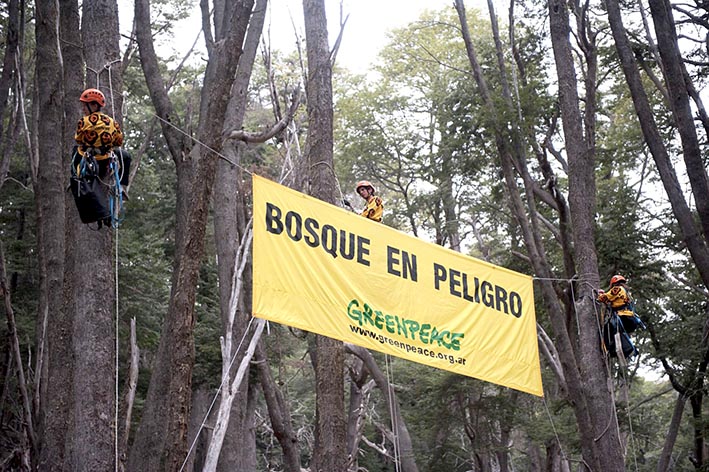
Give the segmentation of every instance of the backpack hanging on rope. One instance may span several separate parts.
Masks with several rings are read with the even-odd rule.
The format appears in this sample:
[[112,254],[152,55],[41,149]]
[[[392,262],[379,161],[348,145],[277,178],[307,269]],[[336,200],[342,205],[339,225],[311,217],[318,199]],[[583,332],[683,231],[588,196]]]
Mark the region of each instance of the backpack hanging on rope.
[[627,361],[639,353],[625,328],[620,316],[614,311],[610,310],[610,315],[605,320],[603,327],[603,345],[605,350],[612,357],[617,357]]
[[[123,205],[123,198],[118,165],[112,152],[107,165],[108,171],[106,173],[106,165],[100,165],[89,149],[82,158],[76,150],[72,159],[70,189],[74,198],[82,223],[88,224],[98,222],[98,229],[103,225],[117,228],[122,221]],[[108,177],[108,182],[102,181],[104,177]]]
[[111,210],[109,206],[108,196],[102,184],[99,174],[99,165],[95,158],[91,152],[86,152],[83,157],[75,150],[72,160],[70,184],[69,188],[74,198],[82,223],[87,224],[96,222],[105,223],[110,223],[111,215]]

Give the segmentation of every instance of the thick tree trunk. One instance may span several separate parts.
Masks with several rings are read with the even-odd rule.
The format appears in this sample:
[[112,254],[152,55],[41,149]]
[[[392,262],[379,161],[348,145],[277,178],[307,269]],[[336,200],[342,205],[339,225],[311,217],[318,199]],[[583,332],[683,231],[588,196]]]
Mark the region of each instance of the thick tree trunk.
[[[62,130],[65,125],[62,56],[60,48],[60,15],[67,16],[69,12],[60,12],[58,2],[42,2],[36,6],[36,42],[45,46],[37,49],[37,81],[42,115],[41,120],[45,123],[54,123],[59,126],[39,126],[38,145],[41,164],[38,168],[37,185],[35,189],[38,219],[38,250],[40,266],[40,294],[38,312],[38,338],[46,338],[46,351],[40,350],[43,365],[35,374],[39,381],[41,411],[37,412],[41,420],[38,429],[39,443],[38,470],[58,471],[69,470],[65,463],[65,445],[67,425],[71,423],[69,416],[72,388],[71,336],[72,323],[61,305],[64,281],[65,169],[62,158],[64,154]],[[47,323],[46,333],[44,319],[51,311],[53,323]]]
[[[214,185],[218,153],[222,148],[221,132],[231,91],[254,4],[252,0],[241,0],[234,5],[233,13],[223,20],[228,26],[221,41],[213,42],[207,16],[203,22],[209,55],[202,96],[198,140],[209,148],[198,147],[190,154],[195,158],[199,155],[189,193],[190,197],[187,212],[178,216],[178,224],[185,224],[184,236],[178,238],[172,290],[158,350],[154,375],[151,380],[143,416],[129,460],[129,470],[179,470],[187,457],[187,434],[191,403],[191,384],[194,359],[194,307],[199,270],[203,255],[210,200]],[[146,75],[159,73],[146,62],[143,66],[155,105],[163,113],[169,110],[169,100],[159,78]],[[136,15],[141,14],[139,39],[142,54],[144,48],[150,55],[149,5],[147,1],[136,2]],[[185,156],[173,154],[173,160],[180,161]],[[178,185],[185,176],[178,173]],[[173,150],[179,153],[182,148]]]
[[[328,44],[327,23],[324,0],[302,0],[305,23],[308,75],[306,85],[309,131],[306,144],[306,153],[309,166],[310,194],[329,203],[337,202],[337,194],[333,168],[333,125],[332,74]],[[346,423],[344,403],[344,347],[340,341],[317,335],[316,341],[317,351],[315,366],[316,390],[316,410],[315,443],[311,469],[315,472],[345,471],[347,466],[346,447]]]
[[[593,453],[596,457],[586,459],[596,461],[602,470],[624,470],[624,458],[618,430],[617,418],[612,392],[609,387],[608,376],[602,353],[599,349],[598,321],[595,311],[593,289],[598,286],[598,268],[594,236],[595,205],[596,199],[595,176],[595,153],[594,144],[595,116],[588,115],[595,110],[595,83],[586,82],[586,100],[588,109],[585,119],[581,118],[576,76],[571,46],[568,7],[565,1],[550,1],[549,6],[551,38],[554,51],[559,88],[559,100],[567,154],[569,163],[569,200],[577,272],[584,282],[577,287],[579,301],[573,300],[579,321],[579,341],[578,364],[594,433]],[[595,78],[595,47],[586,36],[586,31],[581,30],[589,71],[588,78]],[[585,124],[586,137],[583,133]]]
[[[232,308],[237,311],[233,314],[231,305],[234,263],[239,243],[246,230],[247,211],[243,196],[246,187],[242,170],[238,167],[221,159],[217,164],[217,177],[215,185],[214,212],[215,242],[217,253],[221,318],[223,330],[232,329],[231,338],[238,342],[245,335],[251,311],[242,309],[243,299],[250,287],[245,284],[239,297],[239,305]],[[255,463],[255,439],[252,425],[245,421],[253,415],[245,411],[249,389],[250,376],[246,376],[234,398],[228,427],[217,470],[248,470],[247,464]],[[241,128],[248,99],[248,88],[265,17],[267,0],[257,0],[246,36],[243,55],[239,62],[223,128],[224,133]],[[240,144],[232,141],[227,141],[222,152],[229,160],[238,164],[240,160]],[[234,366],[240,365],[244,350],[238,353],[230,352],[228,363],[235,354]]]
[[301,472],[300,452],[297,435],[293,428],[288,404],[272,376],[262,341],[257,347],[255,358],[260,383],[266,402],[274,433],[283,451],[283,465],[285,472]]
[[[68,213],[67,266],[72,268],[67,273],[66,293],[70,294],[70,311],[73,315],[73,357],[75,362],[73,374],[73,389],[75,393],[73,404],[73,432],[70,445],[73,471],[111,470],[115,463],[115,416],[117,399],[114,392],[116,379],[115,360],[115,300],[112,231],[105,229],[99,232],[80,223],[76,210]],[[122,84],[119,68],[113,63],[120,59],[117,4],[115,0],[101,0],[83,4],[82,23],[83,48],[87,71],[86,84],[94,88],[100,83],[107,100],[107,112],[111,113],[110,103],[115,104],[115,110],[120,111]],[[80,116],[77,112],[69,122],[76,122]],[[113,116],[120,124],[121,115]],[[106,66],[115,67],[110,74]],[[96,24],[104,25],[99,29],[93,28]]]

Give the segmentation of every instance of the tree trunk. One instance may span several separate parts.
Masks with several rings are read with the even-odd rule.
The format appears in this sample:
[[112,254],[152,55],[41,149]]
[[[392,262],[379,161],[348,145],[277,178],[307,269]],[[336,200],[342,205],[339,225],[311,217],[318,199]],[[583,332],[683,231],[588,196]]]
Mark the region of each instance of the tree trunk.
[[[336,184],[333,171],[333,127],[332,74],[328,44],[327,23],[324,0],[303,0],[303,11],[305,23],[308,74],[306,89],[309,130],[306,145],[306,154],[309,165],[309,175],[310,195],[332,204],[337,201]],[[317,352],[315,364],[316,394],[316,410],[315,443],[311,469],[315,472],[333,472],[346,470],[347,463],[346,448],[346,423],[344,403],[344,350],[342,342],[318,335],[316,339]]]
[[[251,286],[245,285],[239,297],[240,302],[239,306],[234,306],[236,313],[231,313],[230,302],[232,297],[234,261],[237,256],[238,244],[246,231],[247,211],[243,195],[246,188],[241,168],[223,159],[217,163],[218,168],[215,185],[214,212],[214,229],[217,254],[221,316],[223,330],[231,329],[231,338],[238,341],[245,335],[250,316],[250,310],[242,310],[243,300]],[[241,128],[248,98],[247,94],[252,70],[262,30],[268,0],[257,0],[244,44],[244,51],[238,66],[230,100],[223,126],[224,133]],[[246,457],[255,454],[255,443],[252,448],[244,446],[255,442],[252,425],[245,423],[250,414],[244,410],[248,404],[247,399],[249,388],[250,376],[246,376],[234,398],[230,420],[217,470],[246,470],[245,464],[255,462],[255,457]],[[237,165],[240,161],[242,144],[228,140],[224,145],[223,154]],[[230,352],[226,362],[230,362],[232,356],[237,355],[232,365],[237,366],[243,357],[243,351],[238,353]]]
[[[551,38],[554,51],[559,88],[559,100],[569,167],[569,201],[577,272],[583,281],[577,288],[579,300],[572,300],[579,322],[579,342],[578,363],[594,432],[593,455],[602,470],[624,470],[624,457],[618,430],[618,422],[606,367],[599,345],[598,322],[594,305],[593,289],[599,286],[597,257],[594,239],[594,228],[596,195],[595,178],[595,116],[589,116],[595,109],[595,83],[586,81],[586,117],[582,120],[570,39],[568,8],[564,1],[551,1],[549,5]],[[595,78],[595,46],[582,27],[577,31],[582,41],[589,71],[587,79]],[[586,17],[578,20],[585,23]]]
[[[172,279],[173,283],[167,315],[164,322],[154,373],[151,379],[143,416],[129,460],[129,470],[179,470],[187,456],[187,434],[191,403],[191,384],[194,359],[194,308],[199,270],[203,255],[210,199],[214,186],[218,155],[222,147],[221,131],[231,91],[254,4],[252,0],[238,1],[228,18],[222,19],[228,27],[219,41],[214,42],[208,28],[209,18],[205,17],[203,23],[209,56],[201,99],[198,141],[209,147],[196,147],[189,157],[199,158],[189,192],[190,198],[187,210],[176,218],[185,235],[177,238],[176,259]],[[161,113],[167,113],[171,108],[160,78],[147,75],[160,73],[151,67],[157,63],[154,57],[147,57],[143,65],[156,109]],[[144,49],[149,56],[152,45],[150,37],[149,3],[145,0],[136,2],[136,20],[140,25],[139,42],[142,54]],[[183,160],[180,146],[170,147],[176,162]],[[178,188],[185,177],[178,166]],[[170,131],[168,143],[174,140],[175,133]]]
[[[60,33],[64,34],[64,27],[69,21],[73,5],[64,3],[60,5],[54,2],[42,2],[36,6],[36,42],[45,46],[37,49],[37,82],[43,121],[53,123],[58,126],[39,126],[38,151],[41,158],[35,192],[37,203],[38,250],[40,269],[40,294],[38,312],[39,338],[46,338],[46,350],[42,354],[42,367],[35,373],[39,381],[41,411],[36,412],[39,417],[38,434],[40,454],[37,461],[39,470],[56,471],[69,470],[65,449],[67,426],[71,424],[70,412],[72,393],[72,364],[71,345],[72,319],[61,305],[64,281],[65,233],[65,196],[66,168],[63,164],[63,156],[68,152],[62,144],[67,142],[61,132],[65,126],[62,54],[60,47]],[[44,318],[52,313],[52,322],[46,324],[47,330],[43,334]]]
[[394,438],[400,443],[394,450],[399,450],[399,455],[400,467],[403,472],[419,472],[415,459],[412,441],[405,422],[401,414],[398,400],[392,386],[379,368],[370,352],[363,348],[355,345],[347,344],[345,349],[360,358],[364,362],[365,366],[381,391],[389,401],[389,407],[390,415],[396,425],[396,430],[392,431]]
[[659,51],[670,100],[670,105],[682,145],[682,151],[687,173],[694,197],[705,241],[709,241],[709,179],[707,175],[706,164],[698,139],[688,93],[691,84],[684,82],[690,78],[685,73],[683,61],[679,48],[671,6],[670,2],[663,0],[649,0],[649,4],[657,38],[657,46]]
[[615,45],[624,74],[630,90],[634,105],[645,140],[656,164],[661,179],[671,205],[673,213],[679,225],[684,241],[701,277],[705,287],[709,288],[709,253],[706,242],[696,229],[692,213],[685,199],[679,182],[663,139],[659,131],[636,64],[633,51],[623,25],[620,7],[617,0],[605,0],[606,7]]
[[[74,429],[71,439],[72,471],[110,470],[115,465],[115,419],[117,400],[114,393],[116,377],[115,360],[115,282],[113,266],[112,232],[106,228],[101,231],[93,230],[79,221],[78,214],[75,210],[68,213],[67,266],[71,268],[67,273],[65,291],[70,295],[68,308],[73,315],[73,357],[75,362],[73,374],[73,417]],[[83,4],[82,23],[82,42],[87,71],[86,84],[92,87],[99,85],[107,99],[107,106],[115,103],[115,110],[120,110],[122,83],[118,66],[113,63],[120,59],[117,4],[115,0],[100,0]],[[107,111],[120,123],[122,117],[109,107]],[[80,116],[76,113],[68,122],[76,122]],[[66,97],[74,100],[78,107],[78,97]],[[103,25],[98,30],[94,25]]]
[[272,376],[262,341],[257,347],[255,358],[257,366],[260,384],[264,394],[274,434],[279,442],[283,452],[283,467],[286,472],[301,472],[300,453],[297,435],[293,429],[288,404]]
[[675,406],[661,454],[657,463],[656,472],[667,472],[671,470],[672,462],[672,453],[682,422],[682,417],[687,399],[687,396],[683,394],[679,394],[676,399]]

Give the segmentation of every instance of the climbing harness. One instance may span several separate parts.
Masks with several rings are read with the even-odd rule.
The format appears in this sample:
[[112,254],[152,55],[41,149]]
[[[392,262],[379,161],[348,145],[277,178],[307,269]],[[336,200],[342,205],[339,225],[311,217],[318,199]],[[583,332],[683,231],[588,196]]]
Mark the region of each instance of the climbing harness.
[[111,151],[107,166],[109,179],[106,183],[101,178],[101,167],[94,155],[94,150],[90,149],[78,160],[78,150],[74,156],[71,170],[70,189],[74,197],[81,221],[85,224],[98,223],[98,230],[104,225],[117,228],[123,220],[123,200],[119,168],[115,155]]

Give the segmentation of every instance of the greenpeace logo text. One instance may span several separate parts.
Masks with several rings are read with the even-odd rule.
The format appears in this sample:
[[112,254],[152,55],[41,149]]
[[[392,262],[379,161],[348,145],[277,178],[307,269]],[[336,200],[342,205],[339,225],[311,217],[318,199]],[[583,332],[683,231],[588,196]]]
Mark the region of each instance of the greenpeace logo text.
[[361,305],[357,299],[352,299],[348,305],[347,312],[349,318],[360,326],[368,326],[376,329],[381,332],[386,332],[393,335],[403,336],[407,339],[418,340],[424,344],[437,346],[456,351],[460,351],[460,340],[464,337],[464,333],[454,332],[426,323],[422,324],[414,320],[404,319],[396,315],[386,314],[378,310],[374,310],[371,306],[365,303]]

